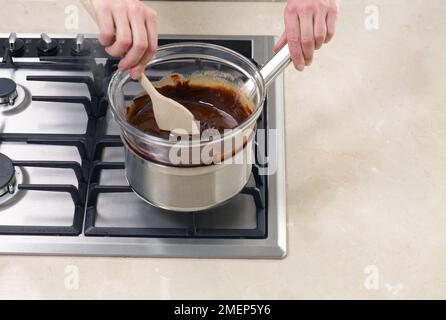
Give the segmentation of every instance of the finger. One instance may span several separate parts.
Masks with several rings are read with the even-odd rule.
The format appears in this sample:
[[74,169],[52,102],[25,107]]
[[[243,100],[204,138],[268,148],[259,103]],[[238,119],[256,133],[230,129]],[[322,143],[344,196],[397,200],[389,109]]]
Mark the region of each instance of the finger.
[[116,57],[120,57],[124,56],[132,44],[132,36],[129,21],[128,19],[126,6],[122,3],[118,3],[112,6],[112,10],[116,31],[116,39],[114,43],[110,46],[106,48],[107,53],[111,55]]
[[130,75],[133,79],[138,80],[141,76],[141,75],[144,71],[148,63],[152,58],[154,54],[153,52],[148,49],[144,54],[143,59],[142,57],[141,62],[134,67],[130,69]]
[[273,51],[277,53],[286,43],[287,41],[286,37],[286,33],[284,32],[279,40],[275,45]]
[[103,46],[107,46],[111,45],[114,41],[115,35],[115,28],[113,19],[112,14],[112,5],[107,1],[105,0],[93,1],[96,18],[100,33],[98,37],[99,43]]
[[128,20],[130,21],[130,25],[132,33],[132,46],[125,56],[120,62],[118,66],[119,69],[127,69],[135,66],[140,63],[141,59],[145,53],[148,47],[148,36],[146,30],[144,8],[141,3],[132,1],[128,1]]
[[312,11],[305,11],[299,14],[300,27],[301,31],[301,43],[306,65],[308,66],[312,63],[314,52],[315,47],[314,30],[313,26],[314,24],[314,15]]
[[321,10],[317,12],[316,13],[314,17],[314,30],[315,48],[316,50],[320,49],[325,41],[327,34],[326,18],[327,14],[326,10]]
[[157,14],[155,11],[148,7],[146,7],[145,14],[145,21],[149,44],[148,51],[146,57],[146,63],[150,61],[151,58],[156,52],[158,44],[157,18]]
[[149,45],[139,64],[130,70],[130,74],[133,79],[139,79],[143,71],[145,70],[146,66],[150,61],[156,52],[158,43],[157,20],[157,16],[155,11],[149,8],[146,8],[146,17],[145,21],[149,43]]
[[[139,80],[147,65],[147,63],[141,63],[130,69],[130,74],[131,78],[135,80]],[[149,62],[152,56],[151,57],[150,55],[148,60]]]
[[300,40],[300,27],[299,20],[297,14],[293,13],[287,10],[285,12],[285,24],[287,43],[289,44],[290,54],[292,60],[295,68],[301,72],[305,66],[305,62],[301,47]]
[[337,5],[335,0],[330,0],[329,8],[328,8],[326,21],[327,27],[327,35],[324,43],[328,43],[333,37],[335,32],[335,26],[337,18],[338,12],[338,10]]

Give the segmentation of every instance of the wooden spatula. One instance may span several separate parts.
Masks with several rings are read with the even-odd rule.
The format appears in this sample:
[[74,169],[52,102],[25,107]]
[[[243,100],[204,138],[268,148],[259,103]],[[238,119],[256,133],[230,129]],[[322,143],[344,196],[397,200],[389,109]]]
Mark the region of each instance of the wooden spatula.
[[[190,134],[199,134],[199,130],[196,123],[193,115],[186,107],[170,98],[164,96],[159,93],[151,83],[143,71],[139,81],[141,85],[149,95],[152,101],[153,109],[156,122],[160,129],[168,131],[174,131],[183,130]],[[95,12],[89,0],[81,0],[82,5],[96,23],[96,17]]]

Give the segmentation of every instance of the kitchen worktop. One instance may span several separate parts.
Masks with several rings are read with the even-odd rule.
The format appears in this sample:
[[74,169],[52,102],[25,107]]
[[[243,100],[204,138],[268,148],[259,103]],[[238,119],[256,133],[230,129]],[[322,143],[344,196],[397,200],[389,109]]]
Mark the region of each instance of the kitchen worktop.
[[[446,128],[445,85],[446,81],[445,42],[440,39],[446,32],[446,3],[442,0],[376,0],[371,8],[368,0],[344,0],[341,4],[337,33],[334,41],[317,53],[312,67],[300,74],[290,68],[286,72],[286,112],[288,255],[284,260],[237,260],[0,256],[0,298],[211,298],[446,298],[446,201]],[[284,3],[150,2],[158,12],[160,34],[281,34]],[[72,25],[65,22],[67,6],[78,1],[1,1],[0,22],[0,32],[40,32],[57,33],[98,32],[86,13],[80,10],[79,29],[69,30]],[[379,9],[379,28],[373,29],[375,20],[366,17]]]

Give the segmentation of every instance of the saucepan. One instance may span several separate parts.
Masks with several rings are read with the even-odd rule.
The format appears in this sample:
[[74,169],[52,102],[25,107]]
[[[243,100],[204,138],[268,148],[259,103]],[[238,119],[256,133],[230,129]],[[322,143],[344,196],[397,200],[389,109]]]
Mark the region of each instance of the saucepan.
[[[257,121],[262,112],[263,105],[266,95],[266,89],[291,61],[287,44],[273,58],[260,69],[250,60],[238,53],[222,46],[196,42],[186,42],[160,46],[156,54],[146,68],[145,73],[155,86],[168,83],[172,74],[176,74],[192,83],[197,82],[220,83],[232,88],[248,99],[251,110],[250,116],[236,127],[219,135],[195,137],[173,136],[166,139],[143,132],[130,124],[126,117],[127,109],[133,99],[143,90],[139,83],[131,79],[128,71],[118,71],[113,75],[108,88],[108,98],[114,118],[119,125],[125,148],[126,176],[130,186],[136,194],[149,203],[160,208],[176,211],[187,212],[204,210],[218,205],[230,199],[241,191],[246,184],[251,174],[253,159],[253,141]],[[201,156],[205,150],[208,156],[204,161]]]

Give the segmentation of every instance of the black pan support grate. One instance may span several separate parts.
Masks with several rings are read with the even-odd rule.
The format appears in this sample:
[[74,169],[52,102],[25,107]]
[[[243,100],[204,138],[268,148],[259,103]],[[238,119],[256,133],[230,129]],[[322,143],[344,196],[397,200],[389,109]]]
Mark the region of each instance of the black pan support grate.
[[[117,59],[108,59],[105,65],[96,63],[95,60],[83,57],[41,57],[40,62],[16,62],[5,50],[0,68],[15,68],[67,70],[89,70],[93,76],[71,76],[37,75],[27,76],[28,81],[79,83],[85,84],[89,91],[90,97],[78,96],[32,96],[33,101],[44,101],[48,102],[82,104],[88,117],[87,129],[84,134],[46,134],[0,133],[0,142],[24,142],[30,144],[61,145],[77,147],[82,163],[55,161],[12,161],[16,167],[40,167],[73,170],[78,182],[78,188],[72,185],[40,184],[22,184],[18,186],[19,190],[53,192],[62,192],[70,194],[75,207],[72,226],[12,226],[0,225],[0,235],[34,235],[77,236],[82,233],[85,212],[84,235],[89,236],[134,237],[164,237],[207,238],[267,238],[268,181],[267,176],[259,174],[259,168],[264,166],[258,157],[267,157],[267,148],[265,144],[261,149],[256,139],[255,144],[256,163],[251,171],[256,185],[251,187],[246,186],[241,192],[251,197],[256,209],[256,229],[209,229],[196,227],[196,215],[207,212],[189,213],[190,223],[187,228],[139,228],[99,227],[95,226],[97,215],[97,201],[100,194],[107,193],[132,193],[131,189],[128,185],[114,186],[98,184],[102,170],[124,170],[124,163],[101,161],[103,148],[112,147],[123,147],[122,141],[119,136],[105,134],[106,128],[106,114],[108,106],[105,94],[109,80],[117,65]],[[243,41],[211,40],[209,42],[226,46],[251,58],[252,54],[252,45],[250,40]],[[267,128],[267,103],[265,102],[263,113],[258,120],[257,127],[263,129]],[[174,40],[162,39],[161,44],[174,42]]]

